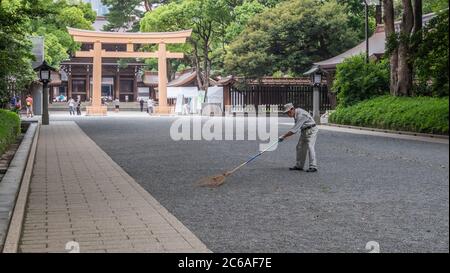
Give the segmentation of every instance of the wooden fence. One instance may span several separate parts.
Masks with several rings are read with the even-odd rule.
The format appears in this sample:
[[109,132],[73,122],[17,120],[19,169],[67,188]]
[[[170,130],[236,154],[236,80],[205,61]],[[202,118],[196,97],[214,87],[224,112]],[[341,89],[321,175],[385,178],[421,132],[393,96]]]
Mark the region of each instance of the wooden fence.
[[[253,84],[237,83],[233,84],[230,88],[229,97],[229,101],[232,107],[236,107],[249,105],[253,105],[256,109],[266,105],[273,108],[273,105],[278,105],[279,109],[286,103],[293,103],[295,107],[300,107],[308,111],[313,111],[313,88],[310,84],[284,85]],[[319,88],[319,98],[320,112],[323,113],[334,108],[335,102],[335,98],[334,93],[329,93],[327,85],[321,85]]]

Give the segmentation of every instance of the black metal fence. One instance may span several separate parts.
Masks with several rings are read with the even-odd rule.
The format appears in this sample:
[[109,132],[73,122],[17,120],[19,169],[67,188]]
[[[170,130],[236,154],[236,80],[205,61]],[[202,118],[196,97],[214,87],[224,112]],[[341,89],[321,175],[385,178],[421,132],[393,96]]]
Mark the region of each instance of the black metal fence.
[[[277,105],[281,108],[285,103],[293,103],[295,107],[300,107],[308,111],[313,111],[313,86],[308,84],[294,85],[268,85],[264,84],[260,85],[256,84],[242,84],[238,83],[230,87],[230,101],[232,106],[238,106],[253,105],[257,108],[263,105]],[[334,94],[329,93],[327,85],[321,85],[319,88],[319,98],[320,112],[323,113],[334,108]]]

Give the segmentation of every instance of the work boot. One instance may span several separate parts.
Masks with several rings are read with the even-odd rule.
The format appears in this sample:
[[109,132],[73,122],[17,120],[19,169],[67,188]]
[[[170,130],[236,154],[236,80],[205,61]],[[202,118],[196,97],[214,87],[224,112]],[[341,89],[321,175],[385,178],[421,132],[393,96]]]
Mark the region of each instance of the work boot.
[[305,171],[307,172],[317,172],[318,171],[317,168],[309,168],[309,169]]
[[299,166],[293,166],[295,167],[290,167],[289,170],[294,171],[294,170],[299,171],[303,171],[303,168],[297,167]]

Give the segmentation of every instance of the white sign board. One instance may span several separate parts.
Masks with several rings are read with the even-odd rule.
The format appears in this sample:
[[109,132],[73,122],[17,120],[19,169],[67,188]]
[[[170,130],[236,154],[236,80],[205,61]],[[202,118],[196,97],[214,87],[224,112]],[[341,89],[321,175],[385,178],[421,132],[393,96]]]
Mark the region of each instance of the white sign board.
[[207,102],[210,103],[220,103],[222,110],[223,108],[223,87],[219,86],[213,86],[208,88],[207,97]]

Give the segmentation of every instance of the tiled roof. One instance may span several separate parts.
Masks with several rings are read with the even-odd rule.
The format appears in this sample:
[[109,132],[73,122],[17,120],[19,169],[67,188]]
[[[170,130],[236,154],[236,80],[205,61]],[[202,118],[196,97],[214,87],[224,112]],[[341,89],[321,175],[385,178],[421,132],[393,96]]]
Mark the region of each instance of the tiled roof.
[[[366,42],[364,41],[356,46],[336,56],[326,60],[314,63],[314,65],[318,66],[323,69],[333,69],[346,58],[356,55],[360,54],[365,53],[366,47]],[[384,25],[378,25],[376,30],[374,34],[369,38],[369,56],[379,56],[384,54],[385,50],[385,36]],[[422,20],[424,25],[431,19],[437,15],[434,13],[423,15]],[[399,31],[400,21],[396,21],[395,26],[396,30]]]

